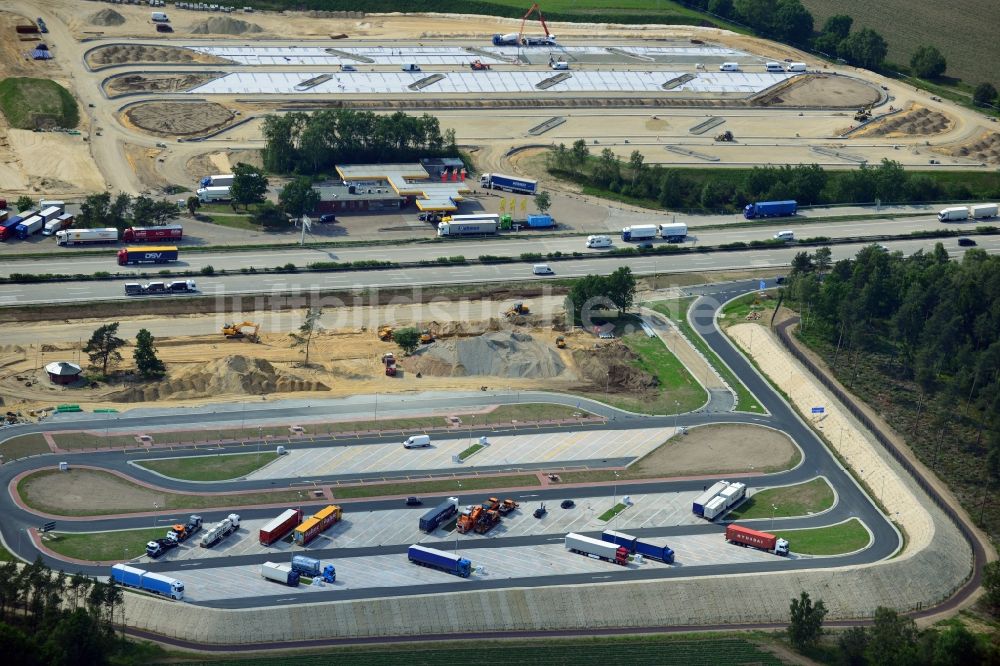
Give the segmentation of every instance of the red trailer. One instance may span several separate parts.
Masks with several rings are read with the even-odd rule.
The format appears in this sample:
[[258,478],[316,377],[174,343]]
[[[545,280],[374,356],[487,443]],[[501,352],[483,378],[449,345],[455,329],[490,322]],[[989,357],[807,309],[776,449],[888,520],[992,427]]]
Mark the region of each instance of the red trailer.
[[728,542],[744,547],[748,546],[783,556],[787,556],[789,552],[789,541],[768,533],[758,531],[731,523],[726,529],[725,537]]
[[169,240],[178,241],[182,239],[183,235],[183,227],[180,225],[166,225],[168,226],[146,227],[131,227],[124,230],[122,234],[122,240],[125,242],[156,242]]
[[264,546],[269,546],[282,538],[293,529],[298,526],[302,519],[303,514],[301,509],[288,509],[265,525],[260,529],[259,538],[260,544]]

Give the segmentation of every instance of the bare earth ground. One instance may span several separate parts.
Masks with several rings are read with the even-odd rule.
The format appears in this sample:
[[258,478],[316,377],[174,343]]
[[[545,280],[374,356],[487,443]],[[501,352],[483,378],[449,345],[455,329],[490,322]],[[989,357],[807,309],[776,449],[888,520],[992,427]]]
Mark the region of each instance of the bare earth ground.
[[807,106],[811,107],[856,108],[875,103],[879,98],[878,90],[866,82],[848,77],[820,74],[793,79],[784,87],[774,93],[765,95],[758,99],[759,104],[769,107],[789,106],[794,107]]
[[181,92],[206,83],[223,75],[220,71],[215,73],[165,74],[138,74],[132,73],[112,78],[105,83],[105,87],[111,97],[128,93],[143,92]]
[[749,472],[762,472],[788,469],[791,462],[798,458],[799,452],[787,435],[778,431],[756,426],[727,424],[702,426],[690,429],[684,434],[677,435],[663,445],[629,467],[628,474],[646,476],[672,476],[704,474],[726,470],[732,473]]
[[144,45],[113,44],[99,47],[90,52],[87,56],[87,61],[90,66],[96,69],[110,65],[130,63],[146,63],[153,64],[172,63],[195,64],[227,64],[229,60],[180,47],[165,46],[159,47]]
[[65,473],[35,477],[25,482],[20,486],[22,499],[30,505],[61,506],[78,510],[85,507],[95,511],[106,510],[124,506],[147,507],[152,510],[154,505],[165,506],[166,494],[152,489],[136,485],[114,475],[79,469],[75,469]]
[[129,122],[140,128],[163,136],[203,134],[224,126],[235,118],[233,112],[220,104],[212,103],[159,102],[140,104],[129,108],[125,113]]

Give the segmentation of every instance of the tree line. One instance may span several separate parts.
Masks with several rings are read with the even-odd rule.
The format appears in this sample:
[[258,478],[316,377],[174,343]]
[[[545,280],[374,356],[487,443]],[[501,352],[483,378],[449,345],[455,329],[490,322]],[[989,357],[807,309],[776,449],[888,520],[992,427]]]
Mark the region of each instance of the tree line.
[[[99,370],[102,378],[106,378],[110,366],[114,368],[123,358],[119,350],[129,343],[118,336],[119,322],[109,324],[103,325],[94,331],[88,342],[83,348],[83,352],[87,354],[93,370]],[[137,332],[133,356],[137,371],[142,378],[151,379],[162,377],[166,371],[165,364],[157,356],[154,337],[147,329],[143,328]]]

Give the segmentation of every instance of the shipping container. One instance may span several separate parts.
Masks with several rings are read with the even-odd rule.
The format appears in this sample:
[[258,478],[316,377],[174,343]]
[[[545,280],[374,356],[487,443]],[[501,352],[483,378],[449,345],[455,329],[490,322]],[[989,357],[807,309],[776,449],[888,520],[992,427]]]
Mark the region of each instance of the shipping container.
[[745,484],[732,482],[704,507],[703,517],[709,520],[713,520],[738,504],[745,498],[746,488]]
[[122,232],[122,242],[147,242],[178,241],[183,238],[183,227],[180,225],[165,225],[167,226],[149,227],[129,227]]
[[[260,545],[269,546],[282,538],[301,523],[303,514],[301,509],[288,509],[272,520],[260,528],[259,537]],[[171,291],[179,291],[177,290],[171,289]]]
[[408,550],[408,561],[424,566],[433,568],[463,577],[468,577],[471,573],[471,561],[455,554],[415,544],[410,546]]
[[119,265],[125,265],[149,263],[160,264],[178,260],[178,248],[170,246],[163,246],[157,247],[153,247],[132,247],[124,248],[118,251],[117,259]]
[[726,528],[725,537],[726,541],[745,547],[751,547],[770,552],[777,555],[786,556],[789,552],[789,545],[788,541],[771,534],[755,530],[734,524],[729,524]]
[[114,564],[111,569],[111,576],[118,584],[151,592],[177,600],[183,599],[184,587],[182,583],[175,579],[165,576],[122,564]]
[[526,219],[528,228],[549,228],[555,226],[555,222],[551,216],[546,214],[529,214]]
[[294,529],[293,535],[294,541],[297,545],[302,546],[307,545],[321,533],[340,520],[342,515],[342,508],[336,505],[330,505],[319,511]]
[[628,550],[622,546],[574,533],[566,534],[564,541],[565,548],[573,552],[586,555],[594,558],[603,560],[623,566],[628,566]]

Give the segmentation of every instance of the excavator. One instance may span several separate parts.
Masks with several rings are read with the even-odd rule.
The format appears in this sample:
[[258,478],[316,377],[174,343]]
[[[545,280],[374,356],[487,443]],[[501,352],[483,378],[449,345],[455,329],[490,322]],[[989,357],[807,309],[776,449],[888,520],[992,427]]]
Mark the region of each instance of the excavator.
[[421,333],[419,343],[422,344],[428,344],[433,343],[435,339],[433,335],[429,329],[426,329]]
[[718,142],[734,142],[734,134],[728,130],[716,136],[714,140]]
[[566,348],[566,342],[565,337],[561,336],[558,336],[555,341],[557,348],[562,349]]
[[866,122],[872,118],[872,111],[873,105],[869,105],[865,107],[857,109],[853,119],[857,122]]
[[504,312],[504,317],[511,318],[517,316],[525,316],[530,314],[530,308],[521,302],[515,302],[509,309]]
[[[228,339],[245,339],[251,342],[255,343],[259,342],[259,336],[258,334],[260,326],[258,323],[244,321],[238,324],[225,324],[222,330],[222,334]],[[244,331],[245,328],[252,329],[248,331]]]
[[391,341],[393,336],[393,327],[389,326],[382,326],[378,328],[377,335],[380,341]]

